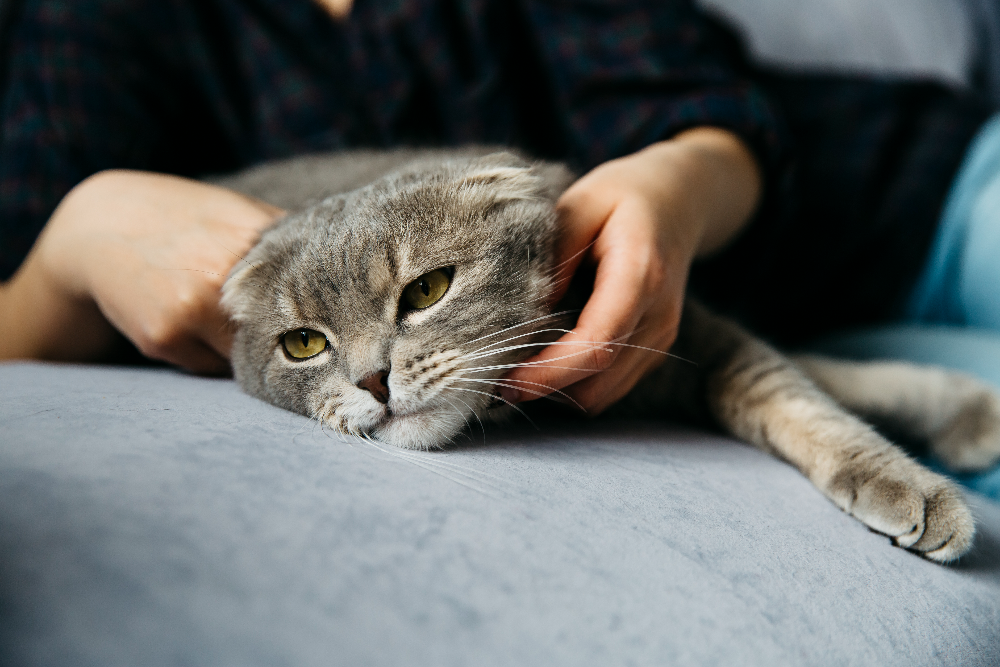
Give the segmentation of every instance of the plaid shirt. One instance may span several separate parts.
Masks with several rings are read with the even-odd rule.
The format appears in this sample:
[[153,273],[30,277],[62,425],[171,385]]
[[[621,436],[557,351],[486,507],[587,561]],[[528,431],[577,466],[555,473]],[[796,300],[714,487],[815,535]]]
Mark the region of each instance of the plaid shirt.
[[481,143],[516,144],[537,156],[567,159],[581,170],[635,150],[691,126],[710,124],[737,130],[770,163],[780,150],[775,121],[761,93],[734,73],[716,30],[685,2],[525,0],[357,0],[348,21],[335,23],[311,0],[5,0],[17,5],[11,22],[4,76],[0,154],[0,277],[14,271],[57,202],[77,182],[103,168],[134,168],[193,175],[236,169],[261,160],[339,147]]
[[[727,255],[695,273],[694,285],[725,310],[765,313],[757,328],[801,334],[855,320],[882,316],[919,266],[951,175],[981,117],[939,91],[939,122],[911,122],[893,94],[882,98],[896,113],[849,86],[798,90],[746,68],[736,41],[683,0],[357,0],[347,21],[336,23],[310,0],[0,0],[0,205],[0,280],[14,272],[60,198],[86,176],[106,168],[135,168],[194,176],[236,169],[266,159],[341,147],[422,144],[500,143],[518,146],[537,156],[567,160],[581,171],[699,124],[725,127],[744,137],[764,169],[769,194],[758,220]],[[889,288],[876,290],[860,311],[852,305],[855,292],[836,296],[847,306],[798,312],[791,322],[772,319],[782,310],[767,299],[790,281],[822,300],[831,277],[815,269],[834,262],[798,261],[795,273],[780,269],[782,256],[808,256],[808,244],[839,238],[838,248],[865,248],[876,227],[884,242],[920,230],[898,259],[890,242],[888,263],[905,267]],[[885,214],[878,195],[869,196],[873,176],[903,202]],[[918,168],[899,171],[890,150],[901,147],[922,158]],[[813,141],[834,127],[841,141]],[[814,233],[817,206],[826,236]],[[862,110],[843,109],[841,102],[861,102]],[[780,102],[772,105],[757,80]],[[823,104],[839,108],[823,116]]]

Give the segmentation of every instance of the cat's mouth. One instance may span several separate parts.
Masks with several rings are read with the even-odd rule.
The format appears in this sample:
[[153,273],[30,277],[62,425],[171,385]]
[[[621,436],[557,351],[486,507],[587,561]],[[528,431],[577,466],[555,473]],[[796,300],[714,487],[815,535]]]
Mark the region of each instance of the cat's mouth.
[[[407,449],[425,449],[439,448],[441,444],[454,441],[455,436],[470,426],[469,420],[474,419],[471,415],[460,410],[453,400],[443,399],[415,402],[394,400],[395,396],[385,404],[379,404],[380,409],[369,412],[367,418],[368,423],[363,432],[379,441]],[[472,413],[476,411],[485,418],[485,412],[490,412],[508,405],[494,387],[486,399],[486,392],[480,392],[485,397]],[[466,401],[461,402],[472,410]]]
[[388,405],[384,405],[382,413],[377,419],[375,425],[371,427],[370,431],[375,432],[393,423],[401,423],[420,419],[422,415],[435,412],[434,408],[426,406],[422,406],[417,408],[408,410],[399,408],[393,409]]
[[424,450],[440,448],[442,443],[450,442],[465,426],[465,418],[461,413],[435,408],[430,408],[402,414],[386,410],[382,420],[368,432],[380,441],[402,448]]

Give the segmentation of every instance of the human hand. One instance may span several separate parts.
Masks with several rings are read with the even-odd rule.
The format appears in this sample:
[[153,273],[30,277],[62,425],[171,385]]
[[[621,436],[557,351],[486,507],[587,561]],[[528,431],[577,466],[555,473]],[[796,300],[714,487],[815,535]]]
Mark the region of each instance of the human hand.
[[711,128],[696,128],[632,155],[602,164],[577,181],[563,195],[557,204],[562,230],[557,255],[561,276],[567,277],[555,298],[559,298],[582,260],[596,263],[595,287],[573,330],[507,375],[502,397],[511,402],[534,399],[558,389],[590,414],[597,414],[627,394],[644,375],[663,362],[663,354],[673,343],[679,325],[688,273],[694,257],[718,250],[747,223],[759,197],[760,175],[752,154],[734,134]]
[[[22,307],[23,319],[35,319],[31,329],[63,333],[40,341],[7,341],[3,356],[26,356],[40,358],[84,359],[98,356],[114,335],[108,323],[131,340],[143,354],[201,373],[219,373],[227,371],[231,337],[228,321],[219,304],[220,288],[233,265],[251,248],[261,230],[284,213],[280,209],[225,189],[184,178],[144,172],[112,171],[99,173],[80,184],[62,200],[23,266],[11,281],[10,291],[36,295],[30,312]],[[55,344],[72,349],[52,349]]]

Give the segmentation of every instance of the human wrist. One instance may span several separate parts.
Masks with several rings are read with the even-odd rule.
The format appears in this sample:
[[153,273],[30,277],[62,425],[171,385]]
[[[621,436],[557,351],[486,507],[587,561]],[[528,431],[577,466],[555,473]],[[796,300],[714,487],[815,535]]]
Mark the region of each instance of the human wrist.
[[67,303],[74,301],[82,303],[92,301],[91,277],[88,268],[92,264],[105,265],[109,259],[89,245],[100,235],[100,228],[88,228],[88,223],[96,217],[108,217],[114,204],[114,193],[107,190],[114,185],[113,172],[100,172],[83,180],[67,193],[53,212],[25,262],[24,269],[30,284],[40,289],[44,286],[48,293]]
[[114,331],[91,300],[77,298],[63,289],[42,266],[38,254],[33,252],[9,281],[0,285],[0,359],[84,360],[97,358],[104,354],[115,339]]
[[673,138],[650,146],[634,155],[648,162],[647,168],[661,174],[670,174],[670,178],[662,179],[663,186],[658,189],[661,206],[670,217],[683,219],[692,256],[701,257],[717,252],[735,238],[752,217],[761,196],[762,182],[760,170],[752,153],[739,137],[726,130],[710,127],[699,127],[680,133]]

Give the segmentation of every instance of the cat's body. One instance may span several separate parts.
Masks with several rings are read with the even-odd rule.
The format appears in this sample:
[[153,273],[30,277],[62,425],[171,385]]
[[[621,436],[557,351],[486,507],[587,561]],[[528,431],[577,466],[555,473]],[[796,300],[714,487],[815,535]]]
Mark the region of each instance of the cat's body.
[[[556,222],[553,203],[572,178],[559,165],[528,163],[510,154],[473,148],[462,151],[354,152],[267,165],[219,182],[294,211],[267,231],[224,287],[224,302],[238,326],[233,352],[235,375],[246,391],[274,404],[318,418],[343,433],[369,436],[407,448],[429,448],[448,443],[474,419],[488,420],[512,411],[496,394],[506,372],[559,334],[567,316],[551,316],[546,301],[560,275],[553,263]],[[926,441],[949,464],[962,469],[982,468],[1000,459],[1000,401],[987,386],[960,374],[902,364],[857,364],[810,357],[792,359],[689,299],[672,354],[612,410],[619,413],[684,419],[717,426],[790,462],[840,507],[900,545],[942,562],[957,558],[971,546],[975,525],[960,493],[951,481],[919,465],[861,420],[865,419]]]

